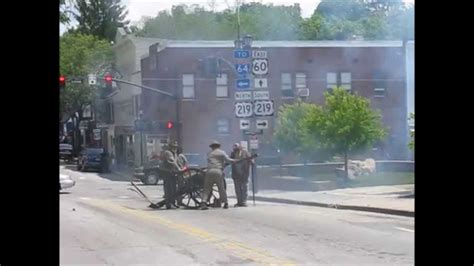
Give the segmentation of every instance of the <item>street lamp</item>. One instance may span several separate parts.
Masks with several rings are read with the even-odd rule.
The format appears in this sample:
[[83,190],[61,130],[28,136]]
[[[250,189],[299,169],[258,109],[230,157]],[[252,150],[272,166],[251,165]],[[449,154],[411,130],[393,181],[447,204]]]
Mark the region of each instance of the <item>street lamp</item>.
[[252,45],[253,39],[251,35],[246,35],[243,39],[243,43],[244,49],[250,49]]
[[251,35],[247,35],[242,39],[240,39],[234,40],[234,47],[237,49],[250,49],[252,45],[253,39]]
[[234,41],[234,47],[237,49],[241,49],[243,45],[243,41],[239,39],[238,39]]

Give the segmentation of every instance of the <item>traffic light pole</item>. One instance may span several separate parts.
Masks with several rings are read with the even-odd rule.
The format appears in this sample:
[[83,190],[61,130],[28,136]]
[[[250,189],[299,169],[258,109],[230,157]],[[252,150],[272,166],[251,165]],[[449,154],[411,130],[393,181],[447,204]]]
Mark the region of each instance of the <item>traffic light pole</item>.
[[172,94],[165,91],[160,90],[158,89],[143,85],[138,84],[124,80],[113,78],[112,77],[112,81],[119,82],[117,83],[122,83],[133,86],[143,88],[141,89],[146,89],[154,92],[169,96],[175,98],[175,95]]

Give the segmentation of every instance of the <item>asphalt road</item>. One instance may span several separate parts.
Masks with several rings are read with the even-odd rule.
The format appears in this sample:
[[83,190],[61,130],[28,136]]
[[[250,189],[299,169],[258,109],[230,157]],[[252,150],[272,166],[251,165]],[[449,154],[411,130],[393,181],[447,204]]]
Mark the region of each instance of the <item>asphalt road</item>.
[[[60,173],[70,175],[76,182],[76,186],[60,194],[60,264],[98,264],[121,265],[141,264],[180,265],[232,265],[236,264],[255,265],[268,264],[309,265],[414,265],[414,219],[412,218],[343,210],[261,202],[246,208],[212,208],[206,211],[181,209],[173,210],[153,210],[147,208],[148,203],[132,191],[128,190],[131,186],[119,177],[112,174],[82,173],[67,169],[61,166]],[[162,198],[162,186],[140,186],[156,202]],[[235,199],[231,197],[229,205],[233,206]],[[232,184],[227,189],[232,190]]]

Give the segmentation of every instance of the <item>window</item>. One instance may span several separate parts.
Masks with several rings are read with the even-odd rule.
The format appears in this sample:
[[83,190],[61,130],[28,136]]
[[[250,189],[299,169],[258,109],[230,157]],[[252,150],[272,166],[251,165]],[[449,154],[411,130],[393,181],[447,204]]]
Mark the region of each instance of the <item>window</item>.
[[230,124],[228,119],[218,119],[217,124],[217,130],[218,134],[229,134],[230,132]]
[[375,88],[374,91],[374,97],[377,98],[384,98],[385,96],[385,89],[383,88]]
[[341,87],[345,88],[347,90],[351,90],[351,84],[352,82],[351,77],[351,73],[349,72],[342,72],[341,75]]
[[306,74],[304,73],[296,73],[295,78],[295,84],[297,89],[302,88],[307,88],[306,83]]
[[294,95],[292,88],[292,78],[290,73],[282,73],[281,76],[281,85],[282,95],[285,97],[293,97]]
[[183,98],[190,99],[195,98],[194,81],[194,75],[192,74],[183,74],[182,78],[183,86]]
[[334,72],[328,72],[327,75],[326,80],[327,78],[327,89],[332,89],[337,86],[337,74]]
[[373,76],[374,96],[376,98],[383,98],[385,97],[386,89],[386,77],[384,73],[378,70],[374,72]]
[[227,98],[228,96],[228,85],[227,74],[221,74],[220,76],[216,77],[216,97],[219,98]]

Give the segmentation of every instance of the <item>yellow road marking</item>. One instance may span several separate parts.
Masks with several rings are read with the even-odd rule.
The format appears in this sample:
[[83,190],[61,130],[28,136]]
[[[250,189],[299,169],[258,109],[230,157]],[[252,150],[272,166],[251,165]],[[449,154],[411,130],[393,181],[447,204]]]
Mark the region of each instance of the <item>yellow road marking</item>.
[[242,243],[218,236],[202,229],[186,224],[175,222],[164,218],[152,213],[141,210],[132,209],[103,200],[93,199],[95,200],[88,199],[85,204],[107,210],[112,210],[128,214],[154,223],[158,222],[159,224],[186,234],[199,239],[204,242],[209,243],[223,250],[231,253],[232,255],[266,265],[295,265],[295,263],[289,260],[278,258],[274,256],[266,251],[250,247]]

